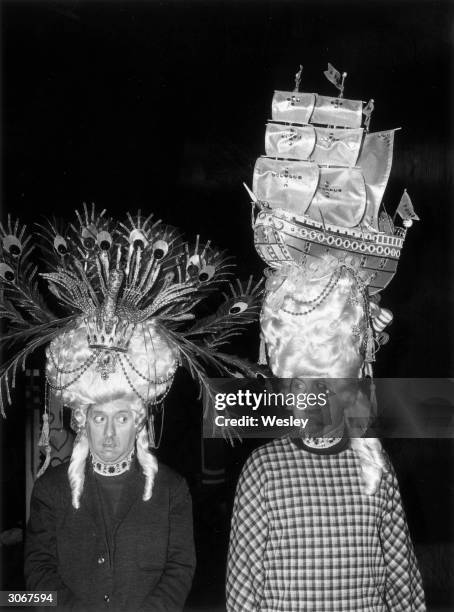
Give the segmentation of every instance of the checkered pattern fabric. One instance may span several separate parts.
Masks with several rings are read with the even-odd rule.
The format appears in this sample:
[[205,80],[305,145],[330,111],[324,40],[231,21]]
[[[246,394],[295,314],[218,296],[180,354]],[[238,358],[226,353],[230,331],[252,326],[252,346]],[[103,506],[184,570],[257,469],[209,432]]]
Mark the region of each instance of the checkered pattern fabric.
[[237,489],[232,521],[227,580],[227,610],[233,612],[422,612],[426,610],[420,576],[401,502],[397,480],[391,465],[383,477],[378,491],[372,495],[364,493],[359,460],[350,448],[336,454],[314,454],[296,446],[288,439],[281,439],[261,447],[252,454],[244,468]]

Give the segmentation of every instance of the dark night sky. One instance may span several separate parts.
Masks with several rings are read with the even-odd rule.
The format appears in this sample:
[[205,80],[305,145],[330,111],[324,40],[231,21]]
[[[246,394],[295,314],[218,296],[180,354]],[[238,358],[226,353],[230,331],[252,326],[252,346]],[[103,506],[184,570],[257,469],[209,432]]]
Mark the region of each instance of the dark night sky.
[[449,297],[452,180],[451,83],[453,36],[452,5],[442,2],[385,2],[375,3],[306,2],[63,2],[3,2],[3,207],[32,222],[39,213],[69,213],[83,201],[93,201],[112,212],[141,207],[185,229],[188,235],[198,232],[237,255],[242,275],[259,274],[264,267],[255,252],[250,231],[248,198],[241,185],[243,180],[251,184],[254,159],[263,152],[263,136],[273,89],[292,87],[294,72],[300,62],[305,66],[303,89],[335,95],[335,90],[322,75],[328,61],[348,73],[345,96],[377,102],[371,126],[374,130],[402,126],[397,138],[393,171],[385,199],[389,211],[393,214],[404,186],[409,190],[422,221],[410,231],[397,276],[383,295],[383,303],[396,313],[391,342],[382,353],[377,373],[395,376],[443,376],[452,371],[449,344],[452,304]]
[[[452,71],[454,39],[454,3],[427,1],[412,2],[258,1],[190,1],[184,2],[34,2],[2,1],[2,218],[8,211],[30,223],[43,213],[68,215],[85,200],[115,213],[139,208],[183,229],[189,237],[197,233],[236,254],[241,276],[260,275],[264,267],[253,247],[248,198],[241,182],[251,184],[254,159],[264,152],[264,126],[269,117],[273,90],[291,88],[299,62],[305,67],[302,90],[337,95],[322,74],[328,61],[347,74],[345,97],[376,100],[371,130],[402,127],[396,138],[394,166],[384,202],[392,215],[405,186],[422,221],[410,230],[395,279],[383,293],[381,304],[395,312],[388,345],[379,353],[375,375],[395,377],[440,377],[453,375],[452,351],[454,302],[452,233],[453,161]],[[415,445],[402,460],[400,474],[407,477],[404,491],[415,509],[409,519],[420,541],[441,538],[450,515],[430,470],[440,471],[452,451],[435,441],[421,457],[418,477],[411,473]],[[243,347],[248,358],[257,358],[258,338]],[[425,493],[414,493],[424,479]],[[395,445],[394,458],[406,454]]]

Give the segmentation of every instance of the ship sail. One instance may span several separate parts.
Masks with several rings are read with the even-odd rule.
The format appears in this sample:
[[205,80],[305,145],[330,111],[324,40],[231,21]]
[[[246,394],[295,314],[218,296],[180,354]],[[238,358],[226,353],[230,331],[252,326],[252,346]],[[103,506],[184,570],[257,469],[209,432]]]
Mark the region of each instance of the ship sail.
[[321,96],[317,94],[297,92],[276,91],[273,96],[272,107],[272,119],[275,121],[304,124],[311,123],[333,126],[356,128],[361,127],[363,101]]
[[319,179],[320,170],[317,164],[306,161],[300,161],[278,160],[260,156],[256,163],[253,178],[253,190],[259,200],[267,202],[273,208],[280,208],[298,214],[304,214],[310,205],[316,190]]
[[321,164],[333,165],[354,166],[357,161],[361,146],[363,129],[335,129],[309,125],[287,125],[269,122],[266,127],[265,138],[265,150],[267,155],[273,157],[283,157],[291,159],[311,160]]
[[355,166],[359,155],[363,136],[363,129],[339,129],[335,130],[328,128],[316,127],[316,143],[315,148],[311,156],[312,160],[320,164],[350,166]]
[[361,170],[357,168],[332,168],[321,167],[320,172],[320,180],[312,202],[305,215],[315,220],[328,224],[343,227],[351,228],[359,225],[366,210],[366,187]]
[[271,208],[279,208],[298,215],[305,214],[316,221],[346,227],[354,227],[360,223],[364,215],[366,207],[366,189],[361,170],[357,168],[349,168],[319,167],[316,163],[305,161],[277,160],[261,156],[257,161],[254,172],[253,190],[259,200],[267,202]]
[[265,136],[265,147],[266,155],[273,157],[283,157],[293,159],[308,160],[315,148],[316,144],[316,132],[313,125],[304,125],[300,126],[294,125],[290,126],[276,123],[268,123],[266,127]]
[[267,123],[265,135],[265,149],[267,157],[261,157],[257,161],[254,173],[254,190],[259,200],[266,201],[273,208],[279,208],[329,224],[349,228],[364,224],[366,228],[380,233],[378,218],[380,206],[390,173],[393,153],[394,130],[365,134],[361,126],[363,110],[363,101],[294,91],[275,91],[272,104],[272,121]]
[[272,119],[276,121],[295,123],[308,124],[315,105],[316,94],[308,93],[295,92],[275,91],[272,102]]
[[314,110],[310,122],[314,123],[344,127],[357,128],[361,126],[362,118],[362,101],[352,100],[341,98],[336,98],[317,95]]
[[367,196],[367,205],[365,217],[365,221],[374,229],[378,230],[378,212],[389,177],[392,163],[394,136],[395,130],[384,131],[367,134],[364,139],[363,146],[358,160],[358,164],[362,170],[366,184]]

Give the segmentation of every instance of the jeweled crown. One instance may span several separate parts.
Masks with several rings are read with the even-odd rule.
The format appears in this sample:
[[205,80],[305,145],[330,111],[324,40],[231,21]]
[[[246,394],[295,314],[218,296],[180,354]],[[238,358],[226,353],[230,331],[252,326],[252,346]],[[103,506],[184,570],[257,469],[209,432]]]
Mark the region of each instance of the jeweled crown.
[[125,316],[119,316],[116,312],[117,297],[125,274],[120,270],[114,270],[110,272],[107,293],[103,306],[97,311],[84,318],[87,329],[87,341],[90,348],[95,349],[122,352],[126,353],[128,348],[129,343],[135,328],[135,322]]

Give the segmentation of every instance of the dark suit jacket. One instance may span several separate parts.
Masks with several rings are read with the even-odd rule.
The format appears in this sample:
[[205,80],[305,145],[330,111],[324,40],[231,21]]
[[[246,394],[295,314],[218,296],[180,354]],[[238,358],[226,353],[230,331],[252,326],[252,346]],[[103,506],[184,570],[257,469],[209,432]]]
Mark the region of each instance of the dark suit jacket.
[[184,479],[160,463],[151,499],[143,502],[144,478],[139,465],[133,464],[130,477],[124,485],[110,545],[106,538],[99,495],[91,468],[87,468],[80,508],[76,510],[72,506],[66,464],[49,470],[34,484],[25,551],[25,572],[28,590],[58,590],[58,610],[96,611],[103,610],[157,612],[180,612],[190,588],[195,566],[195,558],[192,528],[192,508],[190,496]]

